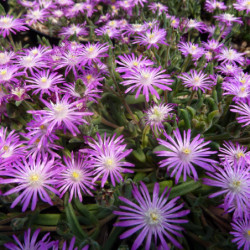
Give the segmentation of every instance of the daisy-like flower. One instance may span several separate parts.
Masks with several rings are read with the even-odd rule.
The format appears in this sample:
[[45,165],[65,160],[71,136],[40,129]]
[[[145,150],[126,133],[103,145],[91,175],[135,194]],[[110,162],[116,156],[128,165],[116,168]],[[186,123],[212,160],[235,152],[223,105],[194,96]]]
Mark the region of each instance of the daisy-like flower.
[[190,76],[188,73],[183,73],[181,77],[180,75],[179,78],[183,80],[184,87],[185,86],[189,88],[192,88],[193,91],[198,91],[200,88],[204,94],[205,92],[205,90],[209,90],[213,87],[213,83],[212,82],[207,76],[207,75],[202,72],[203,71],[198,72],[195,70],[191,70],[190,72]]
[[245,102],[248,100],[250,100],[250,85],[245,86],[238,82],[233,83],[229,82],[224,82],[222,86],[222,87],[224,91],[223,95],[232,95],[234,96],[233,100],[237,102]]
[[234,8],[239,11],[243,11],[246,10],[247,15],[250,11],[250,1],[248,0],[237,0],[237,2],[233,4]]
[[0,36],[1,34],[4,38],[7,36],[11,33],[17,34],[15,33],[18,32],[28,30],[28,29],[25,25],[24,21],[21,19],[14,19],[14,17],[12,16],[7,15],[5,16],[0,16]]
[[[74,237],[73,237],[70,242],[68,249],[67,247],[67,243],[66,241],[63,243],[62,250],[78,250],[78,248],[76,247],[74,247],[76,238]],[[80,249],[83,250],[87,250],[89,249],[89,245],[87,245],[82,248]],[[58,250],[57,248],[56,250]]]
[[210,39],[212,40],[207,40],[207,42],[202,42],[202,43],[205,48],[205,49],[209,50],[213,52],[219,52],[220,50],[223,46],[223,44],[219,43],[219,41],[214,40],[216,39]]
[[184,43],[186,42],[181,42],[179,45],[179,49],[186,58],[189,55],[191,55],[193,59],[194,60],[198,60],[204,53],[205,55],[205,50],[203,48],[199,47],[199,45],[198,44],[194,44],[190,42]]
[[243,24],[243,23],[240,17],[236,17],[233,15],[228,13],[224,13],[217,16],[214,16],[215,19],[220,22],[225,23],[225,25],[232,26],[233,23],[236,23]]
[[205,5],[205,10],[211,13],[216,9],[225,10],[227,9],[227,6],[222,2],[221,2],[214,0],[206,0]]
[[49,12],[46,9],[42,8],[37,8],[33,9],[29,9],[28,12],[25,17],[28,23],[28,25],[36,24],[38,22],[42,23],[46,21],[49,16]]
[[5,163],[5,164],[20,160],[21,157],[25,156],[26,151],[26,147],[24,147],[23,142],[24,141],[20,141],[19,136],[12,130],[7,136],[7,128],[4,129],[3,126],[0,130],[0,163]]
[[101,62],[99,58],[103,57],[107,57],[109,55],[105,53],[108,51],[109,47],[107,43],[103,44],[100,44],[99,42],[95,44],[90,44],[92,43],[88,42],[89,43],[84,46],[82,51],[81,54],[83,56],[83,60],[89,65],[91,65],[93,62],[98,63],[96,62]]
[[241,65],[245,64],[244,63],[244,57],[245,53],[239,53],[235,50],[231,48],[226,48],[221,49],[220,54],[216,56],[217,59],[223,63],[231,63],[235,65],[238,63]]
[[124,158],[131,153],[132,149],[126,150],[126,144],[123,144],[124,140],[122,135],[115,139],[116,135],[115,133],[112,137],[107,137],[105,132],[104,138],[102,140],[101,135],[97,134],[98,141],[89,142],[90,149],[85,149],[79,150],[84,153],[86,152],[89,155],[91,163],[90,165],[94,170],[95,177],[94,177],[93,181],[97,180],[102,176],[101,186],[103,187],[110,176],[112,185],[115,186],[116,182],[120,183],[123,179],[121,173],[133,173],[134,171],[124,167],[134,167],[134,164],[125,161]]
[[1,51],[0,54],[0,65],[5,65],[13,62],[13,60],[15,57],[15,52],[11,51]]
[[121,84],[125,86],[132,85],[124,92],[127,93],[136,90],[136,93],[135,98],[139,98],[138,97],[141,91],[142,90],[144,97],[145,95],[146,101],[149,101],[149,95],[151,92],[151,94],[156,96],[156,98],[160,99],[159,95],[154,87],[154,86],[163,90],[171,90],[169,91],[173,90],[167,86],[172,84],[173,80],[169,79],[171,77],[167,74],[164,74],[164,70],[161,70],[161,67],[155,68],[147,67],[145,66],[138,69],[134,69],[122,76],[125,80],[124,81],[119,84]]
[[180,21],[179,18],[175,17],[176,16],[171,16],[170,19],[170,26],[173,28],[177,29],[179,26]]
[[64,157],[65,166],[63,167],[57,177],[58,179],[58,183],[57,188],[59,188],[59,192],[61,193],[60,197],[61,197],[68,191],[70,192],[69,201],[70,203],[72,199],[72,198],[77,196],[82,203],[82,192],[89,195],[93,196],[93,195],[90,190],[90,189],[94,189],[94,187],[92,181],[93,177],[93,173],[90,167],[91,162],[86,159],[79,154],[74,156],[73,151],[71,154],[71,158],[67,157]]
[[158,3],[154,2],[149,5],[148,6],[150,10],[154,13],[156,13],[158,10],[160,16],[163,12],[167,12],[168,11],[168,7],[158,2],[156,2]]
[[188,20],[187,19],[186,25],[187,29],[195,29],[200,32],[203,32],[204,31],[206,26],[205,25],[203,22],[200,22],[196,20],[192,19]]
[[132,35],[138,33],[142,33],[146,31],[147,29],[147,25],[143,24],[128,24],[130,25],[126,25],[128,26],[124,28],[125,32],[124,31],[124,35]]
[[218,72],[223,74],[226,75],[232,76],[236,74],[237,72],[241,72],[243,70],[235,64],[227,63],[228,64],[223,64],[217,67],[214,68],[218,69]]
[[250,154],[246,152],[248,148],[241,145],[238,143],[236,143],[236,147],[231,141],[228,142],[224,142],[223,146],[225,147],[220,149],[219,151],[222,153],[218,155],[223,163],[225,161],[227,160],[230,164],[232,164],[236,161],[239,161],[247,159],[250,160]]
[[180,218],[187,215],[190,211],[188,210],[182,210],[184,204],[176,205],[179,196],[169,201],[168,202],[169,192],[167,187],[159,197],[159,185],[157,182],[154,186],[152,199],[146,186],[143,182],[140,182],[140,188],[138,189],[136,185],[133,185],[132,193],[135,200],[134,202],[124,197],[120,197],[118,198],[127,205],[120,206],[120,211],[114,211],[114,214],[119,215],[119,222],[115,223],[114,226],[119,227],[132,227],[119,237],[123,239],[128,237],[139,231],[139,234],[133,244],[131,249],[134,250],[138,249],[142,244],[145,239],[146,242],[145,249],[149,250],[151,243],[154,237],[155,249],[158,241],[160,242],[160,249],[164,249],[169,250],[170,248],[166,241],[166,237],[175,247],[182,248],[180,244],[172,235],[182,237],[180,231],[184,229],[177,224],[189,222],[188,220]]
[[84,123],[87,124],[89,123],[82,117],[92,115],[94,114],[91,112],[82,112],[78,110],[77,104],[79,104],[79,101],[70,103],[72,102],[69,101],[70,97],[68,94],[65,94],[60,100],[58,94],[56,97],[56,103],[54,103],[50,101],[50,103],[44,100],[42,100],[45,105],[46,105],[47,109],[45,110],[30,110],[26,112],[36,115],[41,115],[43,120],[42,124],[49,124],[47,129],[48,133],[52,133],[51,132],[55,127],[55,129],[60,128],[61,124],[62,125],[64,129],[68,129],[72,134],[72,135],[76,136],[77,133],[80,133],[79,129],[76,126]]
[[102,36],[106,35],[111,39],[117,38],[116,39],[120,37],[120,31],[114,28],[110,28],[105,26],[106,27],[98,28],[100,29],[95,29],[95,32],[97,36]]
[[48,192],[51,192],[57,195],[59,195],[58,191],[53,187],[58,181],[54,178],[60,170],[60,163],[54,161],[53,159],[49,160],[47,156],[43,156],[43,157],[39,154],[36,159],[29,157],[27,161],[25,158],[22,162],[16,162],[3,173],[6,178],[0,180],[0,184],[16,184],[18,185],[8,191],[3,195],[10,195],[14,193],[18,193],[19,194],[12,204],[10,208],[14,208],[19,202],[23,205],[22,212],[26,211],[26,210],[31,202],[31,211],[35,210],[39,196],[43,202],[49,203],[50,205],[54,205],[53,204]]
[[96,13],[97,11],[97,9],[95,7],[96,3],[94,1],[90,0],[86,0],[86,2],[85,2],[83,7],[87,15],[87,17],[91,17],[95,11]]
[[159,29],[159,27],[154,27],[153,29],[145,32],[145,34],[143,33],[139,33],[138,36],[135,37],[134,40],[133,44],[139,43],[141,45],[147,46],[147,49],[151,48],[152,46],[158,49],[159,49],[159,46],[156,44],[163,44],[167,45],[166,41],[165,43],[166,37],[166,31],[163,29]]
[[5,84],[10,84],[12,82],[18,83],[19,81],[17,77],[20,76],[24,75],[24,72],[18,72],[19,68],[17,66],[13,65],[7,65],[0,67],[0,83]]
[[24,243],[22,244],[16,235],[13,235],[13,237],[16,243],[8,243],[4,244],[5,248],[11,250],[22,250],[27,249],[34,250],[49,249],[57,245],[57,242],[55,241],[50,241],[49,235],[51,234],[49,233],[45,234],[42,238],[41,240],[37,240],[40,230],[41,229],[37,229],[31,236],[31,229],[29,228],[24,234]]
[[38,94],[39,92],[41,97],[44,93],[51,95],[51,91],[52,92],[58,91],[58,88],[56,86],[57,84],[64,83],[65,81],[62,75],[57,74],[59,73],[54,72],[50,72],[50,70],[45,71],[45,70],[41,71],[36,72],[38,73],[33,73],[32,77],[29,77],[26,81],[27,83],[31,83],[26,87],[29,89],[34,89],[33,94]]
[[250,218],[246,218],[244,219],[238,220],[233,220],[233,222],[231,224],[233,231],[230,232],[234,237],[232,241],[232,242],[237,244],[238,249],[249,250],[250,248]]
[[236,118],[239,123],[243,123],[242,127],[250,125],[250,101],[249,99],[246,103],[240,102],[236,104],[238,105],[231,105],[232,109],[229,110],[232,112],[234,112],[238,114],[239,116]]
[[171,104],[165,104],[161,103],[163,104],[156,104],[149,108],[146,112],[146,116],[145,118],[146,124],[150,125],[156,135],[162,130],[164,130],[164,127],[163,122],[167,121],[168,118],[172,116],[171,110],[172,112],[173,110],[173,105]]
[[159,162],[159,167],[167,167],[167,171],[172,170],[170,177],[173,177],[175,174],[175,181],[177,184],[179,179],[182,173],[183,175],[183,180],[186,181],[187,175],[197,181],[198,177],[194,164],[207,170],[211,171],[213,170],[212,163],[216,163],[216,161],[209,158],[211,155],[217,153],[216,151],[210,151],[210,148],[206,147],[211,141],[204,142],[204,139],[198,135],[191,141],[191,130],[185,131],[184,130],[183,139],[178,128],[174,132],[175,139],[165,133],[164,134],[167,140],[157,139],[160,145],[166,147],[167,151],[156,151],[157,156],[165,157],[165,159]]
[[226,212],[232,212],[232,208],[235,209],[234,213],[234,217],[238,217],[242,218],[245,216],[249,216],[250,208],[249,209],[250,195],[250,176],[249,172],[250,168],[249,165],[246,165],[246,161],[241,160],[233,162],[235,164],[231,164],[227,161],[223,162],[223,166],[218,166],[214,165],[216,172],[207,172],[206,174],[213,179],[205,178],[204,177],[203,181],[205,185],[214,186],[221,188],[222,189],[208,196],[211,198],[218,197],[216,196],[223,195],[224,199],[222,206]]
[[60,35],[65,36],[65,38],[68,38],[73,35],[76,34],[77,37],[82,36],[87,36],[88,34],[88,32],[84,26],[87,24],[80,24],[82,25],[78,24],[77,25],[75,24],[71,24],[71,25],[67,27],[63,27],[60,32]]
[[132,70],[132,68],[139,68],[145,66],[150,66],[154,64],[151,60],[147,59],[147,57],[143,58],[142,59],[142,55],[139,55],[137,58],[133,52],[131,55],[128,55],[126,54],[118,56],[118,57],[120,61],[116,60],[116,62],[119,66],[116,69],[116,71],[120,73],[127,72]]

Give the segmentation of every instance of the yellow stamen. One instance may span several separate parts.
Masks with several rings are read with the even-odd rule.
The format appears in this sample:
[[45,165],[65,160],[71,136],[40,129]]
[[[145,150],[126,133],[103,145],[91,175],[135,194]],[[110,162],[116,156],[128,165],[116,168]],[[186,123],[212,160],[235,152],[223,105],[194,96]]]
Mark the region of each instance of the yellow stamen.
[[87,51],[92,52],[94,49],[94,47],[89,47],[87,50]]
[[190,149],[186,148],[185,148],[181,151],[185,154],[190,154],[191,153]]
[[176,22],[175,18],[174,21],[173,19],[171,23],[173,24],[177,23]]
[[3,148],[5,152],[6,151],[9,149],[9,148],[10,147],[5,145]]
[[134,61],[136,62],[133,62],[134,67],[135,66],[138,66],[138,62]]
[[245,157],[245,154],[242,152],[240,152],[236,154],[236,156],[239,160],[240,157]]
[[[248,236],[250,236],[250,230],[247,231]],[[250,1],[249,4],[250,6]]]
[[198,47],[195,46],[193,45],[190,47],[194,50]]
[[6,75],[7,71],[6,69],[2,70],[1,70],[0,74],[2,75]]
[[41,80],[42,83],[46,83],[47,82],[47,78],[46,77],[42,77]]
[[90,75],[87,75],[86,77],[88,81],[92,79],[92,75],[88,74]]
[[244,92],[246,88],[245,87],[241,87],[240,90],[242,92]]
[[77,181],[78,180],[80,179],[80,174],[78,172],[74,171],[72,173],[72,178]]
[[157,222],[158,220],[158,215],[156,213],[152,212],[150,213],[150,217],[153,222]]
[[39,180],[39,176],[36,174],[34,174],[30,176],[30,180],[33,182],[37,182]]

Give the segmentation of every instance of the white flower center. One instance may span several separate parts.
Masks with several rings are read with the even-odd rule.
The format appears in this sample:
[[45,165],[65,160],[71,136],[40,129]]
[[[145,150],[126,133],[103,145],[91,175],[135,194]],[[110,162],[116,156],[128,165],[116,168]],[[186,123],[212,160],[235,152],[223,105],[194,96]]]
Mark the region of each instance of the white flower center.
[[112,157],[107,157],[104,161],[104,167],[109,170],[111,170],[115,168],[116,167],[116,163],[115,163],[114,159],[110,158]]
[[159,225],[157,224],[161,223],[162,219],[162,217],[160,213],[156,209],[152,210],[150,210],[152,209],[148,210],[145,214],[146,223],[149,225],[154,226]]
[[72,170],[71,177],[72,181],[77,182],[79,182],[81,179],[82,175],[80,171],[78,170],[74,170],[73,172]]
[[62,120],[67,117],[67,116],[69,112],[69,110],[68,106],[60,103],[58,104],[57,104],[53,107],[55,119],[56,117],[58,120]]
[[142,84],[147,86],[152,84],[152,81],[150,76],[152,76],[150,74],[146,72],[142,72],[141,76],[141,80]]
[[230,190],[236,193],[239,193],[240,192],[242,188],[242,184],[240,180],[234,180],[229,184],[229,188],[232,189]]
[[31,187],[32,186],[33,188],[37,187],[40,187],[42,183],[42,179],[40,175],[37,173],[31,173],[29,176],[28,180]]

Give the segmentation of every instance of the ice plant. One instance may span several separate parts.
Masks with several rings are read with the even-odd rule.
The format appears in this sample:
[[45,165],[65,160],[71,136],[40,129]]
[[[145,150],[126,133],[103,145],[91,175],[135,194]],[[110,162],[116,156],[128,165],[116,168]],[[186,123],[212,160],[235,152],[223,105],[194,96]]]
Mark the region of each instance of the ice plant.
[[171,177],[175,176],[175,182],[178,183],[182,173],[183,175],[183,180],[186,181],[187,175],[193,178],[197,181],[198,177],[194,164],[209,171],[213,170],[212,163],[216,163],[216,160],[210,159],[211,155],[216,153],[216,151],[211,151],[210,148],[206,147],[211,141],[204,142],[204,139],[198,135],[191,141],[191,129],[183,132],[183,138],[178,128],[173,133],[175,138],[173,138],[169,135],[165,133],[164,134],[167,140],[157,139],[160,145],[164,146],[167,150],[154,152],[158,155],[165,158],[159,162],[159,167],[167,167],[167,172],[171,171]]
[[29,228],[24,234],[24,241],[23,245],[19,239],[18,239],[16,235],[13,235],[13,237],[15,241],[15,243],[8,243],[4,244],[5,248],[11,250],[21,250],[28,249],[32,250],[51,249],[53,246],[54,248],[57,244],[57,242],[55,241],[50,241],[50,239],[49,237],[50,233],[45,234],[42,238],[43,239],[38,240],[38,236],[40,232],[40,229],[37,229],[32,235],[31,233],[31,229]]
[[235,50],[231,48],[223,48],[222,50],[221,48],[220,54],[216,56],[217,59],[223,63],[233,63],[231,64],[236,65],[236,63],[243,65],[244,63],[244,56],[243,58],[244,53],[239,53]]
[[207,75],[202,72],[203,71],[198,72],[195,70],[191,70],[190,73],[191,74],[185,73],[178,77],[183,80],[183,82],[184,86],[185,86],[192,89],[194,91],[202,90],[203,93],[205,93],[205,90],[209,90],[213,87],[213,83],[212,82],[207,76]]
[[146,186],[143,182],[140,182],[140,188],[133,184],[132,194],[135,202],[131,201],[124,197],[118,197],[125,205],[120,206],[120,211],[114,211],[114,214],[119,215],[119,221],[113,226],[120,227],[131,227],[119,237],[122,239],[129,237],[138,231],[138,235],[133,244],[131,249],[134,250],[138,249],[142,244],[145,239],[146,242],[145,249],[149,250],[151,243],[154,238],[155,248],[157,245],[158,240],[162,249],[171,249],[166,241],[167,238],[175,247],[182,248],[180,244],[173,236],[174,235],[179,237],[183,236],[178,232],[184,229],[177,224],[189,222],[188,220],[180,218],[186,216],[189,212],[189,210],[182,210],[184,204],[176,205],[178,197],[168,201],[169,193],[168,188],[164,189],[163,193],[159,196],[159,185],[157,182],[154,186],[152,199]]
[[227,8],[227,6],[222,2],[214,0],[206,0],[205,5],[205,10],[209,12],[212,12],[216,10],[214,9],[226,10]]
[[155,68],[147,67],[145,66],[138,69],[133,69],[121,77],[125,80],[120,83],[121,84],[125,86],[131,85],[130,87],[126,89],[125,93],[131,92],[136,90],[135,98],[139,98],[138,97],[141,91],[145,97],[146,101],[149,101],[149,94],[155,95],[157,99],[160,99],[160,97],[154,86],[163,90],[171,90],[169,91],[173,90],[167,86],[172,84],[173,80],[169,79],[171,77],[167,74],[164,74],[164,70],[161,70],[161,67]]
[[31,211],[35,210],[38,200],[38,195],[42,201],[53,205],[53,203],[49,195],[49,192],[59,195],[58,191],[53,187],[57,182],[55,177],[58,173],[60,164],[52,159],[50,159],[46,156],[41,157],[41,155],[38,155],[35,160],[31,156],[27,160],[25,159],[21,162],[16,162],[11,165],[3,174],[6,178],[0,180],[0,184],[18,184],[16,186],[5,193],[4,195],[10,195],[15,193],[19,194],[12,203],[11,208],[14,208],[18,203],[22,203],[22,212],[26,211],[31,202]]
[[79,154],[74,156],[73,151],[71,154],[71,158],[67,157],[64,157],[65,166],[63,167],[57,177],[58,178],[58,182],[57,187],[61,195],[59,196],[61,197],[68,191],[70,192],[69,201],[70,203],[73,197],[78,198],[82,203],[82,193],[87,194],[92,196],[93,195],[90,190],[94,188],[92,181],[93,177],[93,173],[92,173],[90,165],[91,163],[87,158],[82,156]]
[[173,110],[173,105],[171,104],[166,104],[160,103],[162,104],[155,104],[146,111],[146,117],[145,115],[146,124],[148,124],[152,129],[156,135],[161,131],[165,129],[164,128],[163,122],[168,121],[166,120],[172,116],[171,110],[172,112]]
[[247,15],[250,11],[250,1],[248,0],[237,0],[237,2],[235,3],[233,3],[234,8],[239,11],[243,11],[246,10]]
[[205,50],[203,48],[199,47],[199,45],[198,44],[194,44],[190,42],[186,43],[185,42],[181,42],[179,45],[179,49],[186,58],[189,55],[191,55],[193,59],[194,60],[198,60],[204,53],[205,55]]
[[229,110],[231,111],[239,114],[240,115],[236,118],[239,123],[243,123],[242,127],[247,126],[250,124],[250,100],[248,100],[247,103],[240,102],[235,105],[231,105],[232,109]]
[[70,98],[69,94],[65,94],[60,100],[59,95],[56,96],[56,103],[51,102],[53,101],[48,102],[44,100],[42,100],[45,105],[46,105],[47,109],[45,110],[29,110],[28,113],[30,113],[34,115],[41,115],[43,120],[42,124],[40,125],[47,124],[48,124],[48,129],[47,127],[48,135],[54,128],[57,129],[61,127],[59,126],[63,126],[64,130],[68,129],[72,134],[72,135],[76,136],[77,133],[80,133],[79,129],[76,126],[84,123],[87,124],[89,123],[82,117],[86,116],[89,116],[93,114],[92,112],[83,112],[79,111],[77,106],[80,102],[78,101],[72,102],[69,100]]
[[91,149],[85,149],[79,150],[84,153],[86,152],[89,155],[91,163],[90,166],[94,169],[93,172],[94,176],[93,181],[95,181],[101,178],[101,186],[103,187],[108,179],[110,179],[113,186],[115,186],[116,182],[121,183],[119,182],[123,181],[122,173],[131,173],[135,172],[127,167],[134,167],[134,164],[125,161],[125,157],[131,153],[132,149],[126,149],[127,144],[123,144],[124,140],[122,135],[116,138],[116,133],[112,137],[108,137],[105,133],[103,140],[99,133],[97,135],[98,141],[93,140],[88,143]]
[[225,25],[232,26],[233,23],[237,23],[242,24],[244,23],[242,22],[240,17],[236,17],[233,15],[229,13],[224,13],[217,16],[214,16],[214,18],[220,22],[224,23]]
[[16,34],[16,32],[18,32],[27,30],[29,29],[25,26],[25,22],[21,19],[16,19],[12,16],[8,15],[4,16],[0,16],[0,36],[1,34],[4,38],[12,33]]
[[249,250],[250,248],[250,218],[244,218],[246,219],[237,220],[233,220],[233,222],[231,224],[233,231],[230,232],[233,236],[234,237],[232,241],[233,242],[237,244],[238,249]]
[[215,186],[220,188],[220,190],[208,196],[211,198],[221,195],[225,196],[224,198],[222,206],[226,212],[230,212],[234,209],[234,217],[238,217],[242,218],[249,215],[249,211],[250,207],[249,208],[250,194],[250,178],[249,169],[250,171],[249,165],[247,165],[245,161],[239,160],[231,164],[227,161],[223,161],[223,165],[219,166],[214,165],[216,172],[207,172],[206,174],[213,179],[205,178],[203,180],[204,184],[211,186]]

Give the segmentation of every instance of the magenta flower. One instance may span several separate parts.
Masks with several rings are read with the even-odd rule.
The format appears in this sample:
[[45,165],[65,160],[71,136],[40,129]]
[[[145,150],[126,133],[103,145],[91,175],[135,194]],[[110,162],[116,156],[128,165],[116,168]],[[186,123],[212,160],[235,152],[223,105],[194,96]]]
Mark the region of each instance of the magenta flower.
[[38,73],[33,73],[31,78],[30,76],[26,81],[31,84],[27,86],[29,90],[30,89],[34,89],[33,94],[38,94],[40,91],[40,96],[41,96],[45,93],[49,95],[51,95],[51,92],[57,92],[59,88],[55,85],[62,83],[66,82],[65,81],[62,75],[57,74],[59,73],[54,72],[50,72],[50,70],[45,71],[46,70],[41,71],[36,72]]
[[233,3],[234,8],[239,11],[243,11],[246,10],[247,15],[250,11],[250,4],[249,0],[237,0],[237,2],[235,3]]
[[176,16],[171,16],[170,19],[170,26],[173,28],[177,29],[179,26],[180,22],[179,18],[175,17]]
[[107,137],[105,132],[103,140],[99,134],[97,134],[98,141],[89,142],[90,149],[83,149],[79,151],[86,152],[90,157],[90,166],[95,169],[93,172],[95,176],[93,182],[97,180],[102,176],[101,187],[103,187],[110,176],[112,185],[115,186],[116,182],[120,183],[123,179],[121,173],[133,173],[134,171],[124,167],[134,167],[134,164],[125,161],[124,158],[131,153],[132,149],[126,150],[126,144],[122,144],[124,140],[122,135],[115,139],[116,135],[115,133],[112,137]]
[[200,32],[203,32],[206,28],[205,24],[203,22],[199,22],[199,21],[193,19],[189,19],[188,21],[187,19],[185,26],[186,24],[187,29],[195,29]]
[[223,162],[227,160],[229,164],[234,164],[235,161],[250,160],[250,154],[245,151],[247,151],[247,147],[245,147],[236,142],[236,145],[235,145],[230,141],[228,142],[224,142],[223,146],[225,147],[220,149],[219,151],[222,153],[218,155],[220,158],[222,163]]
[[147,57],[143,58],[142,59],[142,55],[139,55],[139,57],[136,57],[134,53],[130,54],[132,55],[128,55],[126,54],[118,56],[118,57],[120,61],[116,61],[116,62],[119,66],[116,69],[117,72],[121,73],[125,72],[129,72],[134,68],[138,68],[146,66],[150,66],[154,64],[151,60],[147,59]]
[[101,27],[103,28],[95,29],[95,32],[97,36],[102,36],[107,35],[110,39],[114,39],[114,38],[118,39],[120,36],[120,31],[116,30],[118,29],[106,27]]
[[238,105],[232,105],[230,106],[234,108],[229,110],[232,112],[234,112],[240,115],[236,118],[239,123],[243,123],[242,127],[247,126],[250,124],[250,101],[249,99],[246,103],[240,102],[236,104]]
[[222,43],[218,43],[220,42],[213,39],[209,40],[206,41],[208,42],[202,42],[202,43],[205,48],[205,49],[209,50],[213,52],[219,52],[220,50],[223,46],[223,44]]
[[42,8],[36,7],[38,8],[33,9],[29,8],[29,10],[25,17],[29,25],[36,24],[37,22],[41,22],[42,23],[46,21],[49,16],[49,14],[47,10]]
[[232,76],[236,74],[238,72],[242,71],[242,69],[235,64],[227,63],[228,64],[223,64],[217,67],[214,68],[218,69],[218,72],[223,74]]
[[215,19],[220,22],[225,23],[225,25],[230,26],[232,26],[233,23],[237,23],[242,24],[244,23],[242,22],[240,17],[236,17],[233,15],[228,13],[224,13],[217,16],[214,16]]
[[108,55],[105,53],[108,51],[109,47],[105,42],[105,44],[95,43],[97,44],[92,44],[88,42],[88,44],[84,45],[82,52],[81,50],[81,54],[83,57],[84,63],[86,63],[89,65],[91,65],[93,62],[98,63],[96,62],[101,62],[99,58],[103,57],[107,57]]
[[16,244],[12,243],[8,243],[4,244],[5,248],[11,250],[22,250],[27,249],[34,250],[49,249],[56,246],[58,242],[54,241],[50,241],[49,235],[51,234],[49,233],[45,234],[42,238],[41,240],[37,240],[40,230],[41,229],[37,229],[31,236],[31,229],[29,228],[24,234],[24,243],[22,244],[15,234],[14,236],[13,234],[14,241],[15,239]]
[[145,120],[146,120],[146,124],[150,125],[150,126],[156,135],[163,130],[164,132],[164,127],[163,122],[166,122],[172,115],[171,111],[173,111],[173,105],[169,104],[164,104],[156,104],[151,107],[146,111],[146,115]]
[[11,51],[3,51],[1,52],[0,53],[0,64],[1,66],[4,65],[11,63],[13,63],[14,60],[16,55],[15,52]]
[[5,16],[1,16],[0,19],[0,36],[1,34],[4,38],[12,33],[16,34],[16,32],[18,32],[27,30],[29,29],[25,26],[25,22],[21,19],[14,19],[14,17],[12,16],[7,15]]
[[136,90],[136,93],[135,98],[139,98],[138,97],[142,89],[144,95],[146,99],[146,101],[149,101],[149,94],[155,95],[157,99],[161,99],[159,95],[154,87],[154,86],[159,88],[163,90],[171,90],[169,91],[173,90],[167,86],[171,85],[173,81],[168,74],[163,74],[165,70],[161,70],[161,67],[155,68],[147,67],[145,66],[138,69],[134,69],[122,76],[125,80],[120,83],[121,84],[125,86],[132,85],[124,92],[127,93]]
[[52,133],[51,132],[54,128],[57,129],[62,125],[64,129],[68,129],[75,137],[77,133],[80,133],[79,129],[76,126],[84,123],[87,124],[89,123],[82,117],[87,116],[94,114],[91,112],[82,112],[78,110],[77,104],[79,104],[79,101],[71,103],[69,100],[70,96],[66,94],[62,97],[61,101],[58,96],[57,94],[56,103],[48,102],[44,100],[42,100],[45,105],[46,105],[47,109],[45,110],[30,110],[26,112],[36,115],[41,115],[43,120],[42,124],[49,124],[47,129],[48,133]]
[[198,177],[194,164],[207,170],[211,171],[213,170],[212,163],[216,163],[216,161],[209,158],[211,155],[216,153],[216,151],[210,151],[210,148],[204,147],[210,143],[210,141],[204,142],[204,139],[198,135],[191,141],[191,129],[184,131],[183,138],[180,133],[179,128],[178,130],[173,131],[175,139],[165,133],[164,134],[166,138],[169,142],[161,139],[157,139],[160,145],[166,147],[166,150],[156,152],[157,156],[163,157],[166,159],[159,161],[159,167],[163,167],[167,166],[167,171],[172,170],[170,177],[173,177],[175,174],[175,181],[177,184],[182,173],[183,175],[183,180],[186,181],[187,175],[197,181]]
[[[78,248],[74,246],[75,244],[75,240],[76,240],[75,236],[71,239],[68,249],[67,247],[67,243],[66,241],[63,243],[62,250],[78,250]],[[87,245],[82,248],[80,249],[83,250],[87,250],[89,249],[89,245]]]
[[183,80],[184,87],[185,86],[189,88],[192,88],[193,91],[198,91],[200,88],[204,94],[205,92],[205,90],[210,90],[213,86],[214,85],[211,80],[207,77],[207,75],[202,72],[203,71],[198,72],[195,70],[191,70],[190,73],[190,75],[186,73],[183,73],[181,77],[180,75],[179,78]]
[[222,2],[221,2],[214,0],[206,0],[205,5],[205,10],[211,13],[216,9],[225,10],[227,9],[227,6]]
[[159,46],[156,44],[163,44],[167,45],[166,40],[166,31],[163,29],[159,29],[159,27],[154,27],[153,29],[142,33],[139,33],[138,36],[135,37],[134,40],[133,44],[139,43],[141,45],[148,46],[145,48],[150,49],[152,45],[154,47],[158,49],[159,49]]
[[223,63],[231,63],[235,65],[236,63],[236,62],[243,66],[244,62],[244,58],[243,55],[245,55],[245,53],[239,53],[235,50],[230,48],[223,48],[222,50],[221,48],[220,54],[216,56],[217,59]]
[[220,195],[224,195],[224,200],[222,206],[226,212],[230,212],[234,209],[234,217],[238,217],[242,218],[249,215],[250,187],[250,176],[249,172],[250,168],[245,161],[240,160],[239,162],[235,161],[234,164],[231,164],[227,161],[223,162],[222,166],[214,166],[216,172],[207,172],[206,174],[213,179],[204,178],[203,180],[205,185],[220,187],[220,190],[210,195],[209,197],[213,198]]
[[179,49],[186,58],[189,55],[191,55],[193,59],[193,60],[197,60],[202,56],[205,54],[205,50],[203,48],[199,47],[199,45],[198,44],[194,44],[190,42],[186,43],[185,42],[181,42],[179,45]]
[[141,247],[143,241],[146,240],[145,250],[149,250],[151,242],[154,237],[155,249],[157,245],[157,241],[159,241],[160,245],[159,249],[165,249],[169,250],[170,248],[165,239],[167,238],[173,245],[179,248],[182,248],[180,244],[172,235],[182,237],[179,231],[183,230],[183,228],[175,224],[186,223],[189,221],[181,218],[185,216],[191,211],[187,210],[181,210],[185,204],[177,205],[176,203],[179,197],[173,199],[168,201],[170,191],[167,187],[159,197],[159,185],[157,182],[154,186],[152,199],[146,186],[142,181],[139,189],[134,185],[133,185],[132,193],[136,203],[131,201],[124,197],[119,197],[119,199],[127,205],[120,206],[121,211],[114,211],[114,214],[119,215],[119,222],[115,223],[114,226],[123,227],[132,227],[119,237],[123,239],[128,237],[139,231],[139,234],[133,244],[131,249],[135,250]]
[[26,151],[26,147],[23,145],[23,141],[20,141],[19,136],[12,130],[7,136],[7,128],[4,129],[3,126],[0,130],[0,163],[4,165],[5,164],[20,160],[21,157],[25,156]]
[[13,65],[6,65],[1,67],[0,68],[0,83],[8,85],[11,85],[11,82],[19,83],[19,79],[17,77],[24,75],[24,72],[18,72],[19,68],[17,66]]
[[68,191],[70,192],[69,201],[70,203],[74,195],[75,199],[77,196],[82,203],[82,193],[87,194],[92,196],[93,195],[90,190],[90,189],[94,189],[94,187],[92,181],[93,177],[93,173],[91,170],[90,166],[90,162],[79,154],[75,156],[74,155],[72,151],[71,156],[71,158],[67,157],[64,157],[65,167],[61,168],[60,172],[57,177],[58,181],[57,188],[59,188],[59,192],[61,193],[60,197],[62,198],[63,195]]
[[249,250],[250,248],[250,218],[246,218],[244,219],[238,220],[233,220],[233,222],[231,224],[233,231],[229,232],[234,236],[234,239],[231,241],[237,244],[238,249]]
[[163,12],[167,12],[168,11],[168,7],[158,2],[156,2],[158,3],[154,2],[148,5],[148,6],[150,10],[154,13],[156,13],[158,10],[159,14],[160,16]]
[[88,32],[84,26],[84,24],[76,24],[78,25],[74,24],[71,24],[71,25],[67,27],[63,27],[60,32],[59,34],[63,36],[65,36],[65,38],[68,38],[73,35],[76,34],[77,37],[82,36],[87,36],[88,34]]
[[23,162],[16,162],[1,175],[8,177],[0,180],[0,184],[16,184],[18,185],[8,191],[3,195],[10,195],[14,193],[18,193],[19,194],[12,204],[10,208],[14,208],[19,202],[23,205],[22,212],[26,211],[26,210],[31,202],[31,211],[35,210],[39,196],[43,202],[50,203],[48,204],[53,205],[52,201],[47,191],[49,191],[57,195],[59,195],[58,191],[53,186],[58,182],[55,178],[60,170],[60,164],[52,159],[50,161],[47,156],[43,157],[39,154],[35,160],[33,157],[29,157],[28,160],[23,159]]

